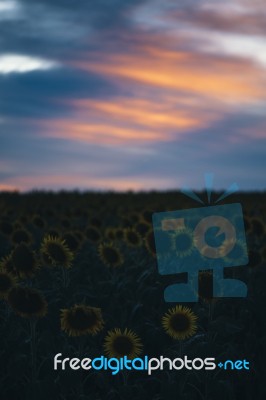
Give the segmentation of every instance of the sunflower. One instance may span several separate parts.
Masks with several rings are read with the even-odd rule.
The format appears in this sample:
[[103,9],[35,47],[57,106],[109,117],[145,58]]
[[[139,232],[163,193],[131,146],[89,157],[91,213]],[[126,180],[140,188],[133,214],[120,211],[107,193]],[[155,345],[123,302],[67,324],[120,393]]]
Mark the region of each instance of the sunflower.
[[70,336],[79,336],[88,334],[92,335],[96,334],[103,329],[104,322],[102,316],[101,310],[102,309],[84,305],[76,305],[68,309],[61,309],[61,329],[66,332]]
[[124,261],[123,257],[121,253],[118,248],[113,245],[112,243],[105,243],[107,244],[101,243],[103,244],[100,244],[98,249],[100,257],[104,264],[111,267],[117,267],[122,265]]
[[173,236],[173,243],[176,253],[178,257],[185,257],[190,254],[193,251],[195,243],[194,242],[193,232],[190,229],[186,228],[182,228],[177,230]]
[[150,230],[150,226],[147,222],[140,220],[142,221],[137,222],[134,227],[137,232],[143,237],[144,237],[146,233]]
[[86,231],[85,233],[87,238],[92,242],[97,243],[99,242],[101,238],[101,234],[99,230],[95,227],[93,226],[89,226]]
[[21,243],[12,251],[11,256],[11,264],[12,264],[10,273],[11,271],[14,275],[14,273],[20,277],[24,278],[25,277],[32,277],[34,274],[37,268],[37,263],[36,258],[34,253],[25,243]]
[[166,312],[162,319],[162,324],[164,329],[168,335],[175,339],[183,340],[193,335],[196,331],[197,326],[196,323],[197,318],[195,314],[187,307],[177,305],[175,308],[169,309],[167,313]]
[[7,298],[8,303],[15,313],[23,317],[29,318],[33,317],[37,317],[39,318],[44,316],[47,312],[47,303],[46,301],[40,292],[34,289],[26,287],[14,286],[9,292]]
[[16,279],[11,274],[6,271],[2,270],[1,272],[0,270],[0,298],[6,298],[8,294],[11,289],[16,283]]
[[41,252],[43,255],[44,259],[54,266],[63,266],[67,268],[71,267],[71,264],[73,260],[73,254],[70,250],[66,244],[64,240],[56,237],[46,236],[48,237],[45,237],[41,246]]
[[143,346],[139,337],[132,331],[126,328],[122,333],[121,329],[117,328],[113,330],[108,332],[104,340],[104,350],[107,356],[110,357],[123,358],[121,357],[126,356],[130,359],[134,359],[140,355]]
[[124,236],[124,229],[121,227],[119,227],[115,229],[115,238],[118,240],[123,240]]
[[129,229],[125,229],[124,238],[125,242],[131,247],[140,247],[142,243],[142,239],[140,235],[136,230],[128,228]]
[[11,238],[12,241],[14,245],[22,243],[30,244],[32,240],[31,234],[25,229],[21,228],[17,228],[17,229],[13,231]]

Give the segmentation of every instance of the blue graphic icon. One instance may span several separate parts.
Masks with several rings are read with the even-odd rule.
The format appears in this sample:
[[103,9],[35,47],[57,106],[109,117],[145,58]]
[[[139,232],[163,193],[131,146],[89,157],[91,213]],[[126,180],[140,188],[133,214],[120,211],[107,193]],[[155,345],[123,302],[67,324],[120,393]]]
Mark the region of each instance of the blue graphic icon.
[[[198,275],[200,270],[213,270],[213,297],[247,297],[247,288],[245,283],[237,279],[224,279],[224,268],[244,265],[248,264],[248,257],[242,209],[241,204],[235,202],[234,204],[206,206],[197,208],[176,211],[153,213],[153,224],[159,274],[164,275],[187,273],[187,283],[181,283],[170,285],[165,289],[164,296],[166,302],[198,302]],[[211,193],[212,177],[209,173],[206,177],[207,196],[210,203]],[[217,202],[238,189],[234,183],[217,201]],[[196,194],[187,189],[183,192],[192,198],[204,204]]]

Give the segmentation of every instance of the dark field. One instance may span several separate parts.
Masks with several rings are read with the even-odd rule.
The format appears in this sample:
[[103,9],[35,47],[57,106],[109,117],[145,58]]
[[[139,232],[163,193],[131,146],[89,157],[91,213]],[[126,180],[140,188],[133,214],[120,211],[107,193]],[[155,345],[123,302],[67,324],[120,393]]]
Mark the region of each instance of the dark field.
[[[227,274],[243,280],[248,286],[248,297],[243,299],[216,299],[212,297],[212,273],[200,272],[199,303],[183,304],[190,309],[183,309],[184,318],[196,317],[191,328],[169,331],[162,324],[162,317],[177,304],[164,302],[163,294],[166,286],[183,278],[176,275],[162,276],[158,274],[151,220],[152,212],[199,207],[197,203],[178,192],[124,193],[35,193],[26,194],[0,193],[0,286],[1,306],[0,311],[1,327],[0,331],[1,353],[0,364],[1,400],[81,399],[100,400],[160,399],[201,400],[266,400],[265,378],[266,336],[266,193],[240,193],[231,196],[221,204],[240,202],[243,207],[250,262],[247,266],[228,268]],[[64,357],[87,357],[128,355],[156,357],[161,355],[171,358],[187,356],[191,358],[214,357],[218,360],[245,359],[250,361],[250,370],[226,371],[219,369],[212,371],[190,371],[185,369],[178,371],[156,371],[150,376],[141,371],[123,371],[114,376],[108,371],[53,371],[53,356],[62,352]],[[220,193],[214,193],[212,198],[217,199]],[[205,193],[197,194],[206,200]]]

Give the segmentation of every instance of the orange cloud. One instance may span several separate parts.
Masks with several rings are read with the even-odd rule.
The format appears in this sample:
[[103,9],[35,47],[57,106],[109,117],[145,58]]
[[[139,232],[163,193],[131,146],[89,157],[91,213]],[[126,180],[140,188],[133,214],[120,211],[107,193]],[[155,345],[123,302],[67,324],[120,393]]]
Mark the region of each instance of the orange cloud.
[[177,105],[177,99],[171,96],[166,93],[162,93],[158,99],[152,100],[141,98],[118,97],[108,100],[77,99],[70,101],[73,111],[70,118],[63,119],[47,120],[37,121],[47,136],[69,139],[91,143],[113,145],[111,144],[120,145],[126,143],[135,143],[140,144],[152,142],[166,141],[173,140],[192,130],[205,127],[217,117],[217,113],[208,111],[196,110],[198,106],[189,99],[181,101]]
[[[223,119],[224,115],[232,112],[232,107],[242,109],[244,105],[252,106],[266,98],[264,87],[265,74],[259,67],[243,59],[218,57],[194,52],[180,51],[174,48],[175,41],[173,37],[169,36],[162,38],[151,37],[146,34],[142,38],[137,34],[132,43],[124,52],[118,51],[111,54],[106,53],[90,55],[89,61],[80,61],[74,62],[74,67],[103,76],[124,91],[130,92],[128,96],[114,96],[108,99],[73,99],[69,102],[72,108],[71,112],[66,118],[38,121],[45,135],[53,137],[103,145],[141,144],[155,142],[176,140],[191,132],[211,126],[215,121]],[[66,100],[57,99],[62,102]]]
[[241,101],[246,97],[253,99],[258,99],[265,98],[265,91],[261,85],[265,78],[264,71],[244,61],[211,57],[195,53],[187,53],[165,49],[160,47],[156,48],[143,45],[139,45],[130,52],[126,54],[120,53],[103,55],[103,59],[99,61],[82,61],[74,63],[76,67],[91,72],[102,75],[106,78],[113,80],[122,85],[125,81],[165,90],[172,92],[177,91],[184,91],[188,93],[199,95],[205,98],[223,102],[237,102]]

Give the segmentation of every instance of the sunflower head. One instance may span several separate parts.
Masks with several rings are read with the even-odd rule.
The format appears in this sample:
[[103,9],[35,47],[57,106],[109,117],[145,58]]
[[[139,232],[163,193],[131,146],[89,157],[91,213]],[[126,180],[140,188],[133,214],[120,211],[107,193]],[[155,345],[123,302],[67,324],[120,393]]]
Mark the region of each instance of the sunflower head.
[[15,313],[23,317],[28,318],[39,318],[44,316],[47,312],[47,303],[46,301],[40,292],[32,288],[16,286],[9,291],[7,298],[8,303]]
[[104,322],[102,316],[101,309],[85,305],[76,305],[68,309],[61,309],[61,329],[66,332],[70,336],[78,336],[90,334],[91,335],[95,335],[103,329]]
[[145,221],[142,220],[138,222],[135,225],[135,230],[143,237],[144,237],[146,233],[150,230],[150,225]]
[[173,242],[174,248],[178,257],[185,257],[190,254],[191,254],[194,248],[194,240],[193,233],[190,229],[186,228],[182,228],[177,230],[173,236]]
[[20,277],[24,278],[25,277],[32,277],[36,271],[37,267],[37,263],[35,255],[33,251],[29,248],[27,244],[23,243],[17,245],[15,249],[12,251],[11,256],[11,260],[13,271],[14,272]]
[[31,234],[25,229],[23,228],[17,228],[17,229],[13,231],[11,238],[12,242],[16,245],[22,243],[30,244],[32,240]]
[[139,233],[134,229],[127,228],[129,229],[125,229],[124,238],[125,242],[131,247],[140,247],[142,243],[142,239]]
[[110,267],[118,267],[122,265],[124,261],[122,254],[121,254],[120,250],[111,243],[101,243],[98,249],[99,253],[99,255],[104,264],[105,264]]
[[142,350],[143,346],[139,337],[132,331],[127,328],[123,331],[117,328],[108,332],[105,338],[104,343],[104,350],[107,356],[112,357],[121,358],[126,355],[130,360],[131,359],[138,357]]
[[195,314],[187,307],[177,305],[175,308],[169,309],[167,313],[166,312],[162,319],[162,324],[164,329],[168,335],[175,339],[183,340],[193,335],[196,331],[197,326],[196,323],[197,318]]
[[0,298],[6,298],[9,292],[15,285],[16,284],[16,280],[13,275],[4,270],[0,270]]
[[56,237],[47,236],[45,237],[41,246],[41,252],[45,260],[50,262],[48,263],[53,266],[62,266],[67,268],[71,267],[72,263],[74,257],[73,254],[68,247],[63,239]]

